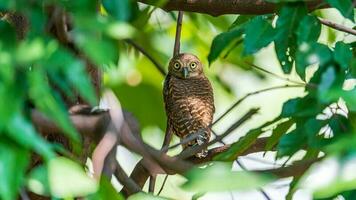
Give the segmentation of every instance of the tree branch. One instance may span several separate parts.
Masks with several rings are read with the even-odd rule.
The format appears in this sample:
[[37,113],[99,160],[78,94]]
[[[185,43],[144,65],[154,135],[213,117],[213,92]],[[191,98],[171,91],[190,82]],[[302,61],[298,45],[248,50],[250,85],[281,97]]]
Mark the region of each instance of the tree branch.
[[180,52],[180,45],[181,31],[183,16],[183,12],[181,11],[178,12],[178,17],[177,21],[176,30],[175,41],[174,45],[173,56],[175,56],[179,54]]
[[[265,1],[261,0],[198,0],[170,0],[163,4],[158,4],[157,1],[145,0],[137,0],[140,2],[149,5],[157,6],[163,9],[168,12],[171,11],[183,11],[201,13],[208,14],[213,16],[217,16],[227,14],[233,14],[256,15],[260,15],[272,13],[276,12],[277,4],[269,3]],[[310,11],[320,8],[327,7],[327,4],[324,5],[322,0],[312,0],[307,2],[307,5]]]
[[116,159],[116,169],[114,173],[115,176],[122,185],[128,189],[124,192],[128,195],[134,193],[140,192],[142,187],[141,187],[129,177],[128,176],[122,168],[118,161]]
[[[217,155],[227,151],[232,146],[229,144],[213,148],[208,151],[208,155],[206,157],[202,158],[198,158],[194,156],[191,157],[186,160],[189,160],[191,162],[196,164],[200,164],[212,161],[215,156],[217,156]],[[257,139],[254,144],[251,145],[246,151],[242,152],[239,156],[242,156],[247,155],[253,153],[265,151],[265,147],[267,143],[268,137],[263,137]]]
[[[139,163],[137,163],[135,167],[130,176],[130,177],[140,188],[144,188],[143,187],[150,174],[150,172],[146,169],[144,165],[143,160],[142,159]],[[203,158],[198,158],[193,155],[185,160],[195,164],[201,164],[212,161],[215,156],[226,151],[230,148],[230,145],[225,145],[223,146],[222,146],[210,149],[207,156]],[[268,137],[263,137],[265,138],[260,138],[256,140],[254,144],[252,145],[245,151],[239,156],[241,156],[253,153],[265,151],[265,146],[267,142]],[[124,186],[124,187],[121,192],[126,195],[128,195],[131,193],[128,193],[129,189],[128,187]],[[169,173],[172,174],[176,174],[174,173]]]
[[321,23],[322,24],[334,29],[347,33],[354,35],[356,35],[356,30],[344,26],[330,21],[322,18],[318,18]]
[[166,72],[164,71],[164,67],[155,59],[142,47],[134,41],[131,39],[126,39],[125,42],[131,45],[137,50],[140,52],[150,60],[154,65],[159,72],[164,76],[166,75]]

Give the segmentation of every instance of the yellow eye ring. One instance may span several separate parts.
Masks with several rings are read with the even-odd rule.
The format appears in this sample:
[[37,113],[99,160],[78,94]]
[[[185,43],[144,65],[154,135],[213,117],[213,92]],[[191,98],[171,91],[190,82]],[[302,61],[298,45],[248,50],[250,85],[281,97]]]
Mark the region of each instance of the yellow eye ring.
[[190,63],[190,67],[193,69],[197,67],[197,64],[195,62],[191,62],[193,63]]
[[173,64],[173,66],[175,69],[179,69],[180,67],[180,63],[176,62]]

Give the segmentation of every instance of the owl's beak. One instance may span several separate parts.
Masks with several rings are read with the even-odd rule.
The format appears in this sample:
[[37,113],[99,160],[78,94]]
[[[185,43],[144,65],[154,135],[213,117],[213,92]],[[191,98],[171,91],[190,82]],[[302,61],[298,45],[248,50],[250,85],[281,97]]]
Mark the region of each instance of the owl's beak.
[[187,67],[183,67],[182,74],[183,72],[183,77],[186,78],[188,77],[189,73],[189,69]]

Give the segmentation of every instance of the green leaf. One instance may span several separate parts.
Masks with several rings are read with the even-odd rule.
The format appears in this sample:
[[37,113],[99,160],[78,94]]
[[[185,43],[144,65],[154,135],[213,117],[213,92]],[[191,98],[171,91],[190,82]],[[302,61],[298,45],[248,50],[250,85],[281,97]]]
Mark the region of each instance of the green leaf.
[[16,34],[15,30],[8,22],[4,20],[0,20],[0,33],[1,37],[0,40],[2,45],[8,50],[13,50],[14,46],[14,41],[16,41]]
[[297,37],[298,45],[302,45],[303,43],[307,43],[316,42],[318,39],[320,35],[321,31],[321,25],[319,20],[314,16],[310,15],[306,15],[302,20],[299,25],[296,33],[297,35]]
[[[130,111],[136,116],[140,123],[141,127],[154,126],[160,126],[161,130],[165,130],[166,123],[163,119],[165,118],[165,114],[163,105],[163,101],[161,88],[157,88],[147,83],[142,83],[135,87],[130,86],[126,84],[122,84],[117,87],[113,88],[115,93],[120,97],[120,102],[124,108]],[[142,99],[145,99],[145,104],[142,104]],[[153,116],[152,113],[156,113]]]
[[134,27],[127,23],[123,23],[119,22],[117,23],[113,23],[108,26],[105,32],[106,32],[107,35],[115,39],[126,39],[132,37],[136,31],[136,30]]
[[0,199],[5,200],[10,200],[17,199],[17,195],[20,188],[24,183],[24,176],[29,162],[30,156],[30,152],[25,149],[20,147],[6,137],[1,135],[0,146]]
[[282,123],[278,124],[276,128],[273,129],[272,135],[268,138],[267,143],[265,148],[267,152],[268,151],[269,151],[273,149],[273,148],[278,142],[284,133],[285,135],[286,133],[291,126],[295,123],[293,119],[292,118]]
[[[89,78],[83,62],[81,60],[77,59],[64,48],[58,48],[52,53],[48,59],[44,61],[43,65],[45,65],[51,82],[53,83],[65,93],[69,99],[74,97],[73,92],[78,92],[80,96],[92,105],[97,105],[97,101],[93,86]],[[96,66],[90,66],[94,68]]]
[[322,67],[332,59],[332,55],[331,51],[326,45],[317,43],[310,43],[304,42],[299,45],[299,46],[298,50],[296,54],[296,71],[300,77],[304,80],[305,80],[305,71],[308,66],[318,63],[320,67]]
[[20,83],[18,84],[13,83],[7,84],[4,83],[0,84],[0,102],[1,100],[0,107],[0,132],[1,134],[2,130],[9,122],[15,114],[16,113],[20,112],[23,104],[23,91]]
[[16,2],[11,0],[3,0],[2,2],[1,0],[0,6],[0,10],[14,10],[16,6]]
[[21,145],[26,148],[30,148],[36,152],[37,153],[41,155],[47,160],[52,159],[55,155],[55,154],[50,145],[50,144],[45,141],[36,131],[31,123],[18,113],[16,113],[16,114],[8,124],[7,126],[8,134],[9,132],[8,137],[12,139]]
[[50,88],[47,81],[44,79],[45,75],[42,71],[38,70],[34,70],[28,73],[29,85],[30,83],[29,94],[31,99],[38,109],[44,113],[48,117],[58,124],[64,131],[70,137],[77,142],[79,142],[79,137],[75,129],[71,123],[68,117],[67,111],[63,106],[57,102],[61,102],[53,96]]
[[353,58],[351,62],[350,69],[349,67],[348,75],[350,78],[354,78],[355,80],[356,76],[356,58]]
[[135,194],[130,196],[128,199],[129,200],[169,200],[168,198],[164,198],[164,197],[157,196],[150,194],[142,192]]
[[89,75],[85,70],[83,63],[79,61],[75,60],[68,65],[68,68],[63,72],[65,73],[69,83],[79,92],[80,96],[84,98],[86,100],[92,105],[97,105],[98,101],[95,94],[93,86],[88,76]]
[[265,18],[265,16],[259,16],[252,19],[246,26],[245,31],[244,46],[245,44],[244,54],[251,54],[255,53],[273,41],[275,36],[275,32],[272,26]]
[[230,30],[238,26],[238,27],[244,24],[249,21],[253,18],[255,17],[252,15],[239,15],[236,19],[231,25],[229,28],[229,30]]
[[308,139],[308,145],[309,147],[318,148],[316,149],[320,148],[321,144],[324,140],[320,140],[320,137],[326,137],[324,136],[319,136],[319,131],[320,133],[321,128],[328,124],[328,120],[320,120],[313,118],[309,118],[305,123],[303,126],[304,130],[303,134],[307,135]]
[[[102,65],[116,64],[118,60],[119,53],[118,42],[117,40],[112,40],[107,34],[111,35],[109,30],[115,28],[115,23],[111,21],[107,18],[103,19],[95,16],[97,15],[89,16],[83,15],[79,15],[74,18],[76,26],[76,29],[73,31],[74,41],[78,46],[82,52],[84,52],[88,59],[90,60],[99,67],[104,66]],[[103,33],[108,33],[104,35]]]
[[352,170],[354,169],[355,162],[355,157],[354,153],[345,157],[337,158],[339,157],[330,157],[326,159],[320,163],[316,164],[309,170],[308,174],[304,178],[304,184],[308,184],[308,182],[312,181],[316,181],[315,178],[320,176],[319,167],[322,166],[325,170],[328,165],[333,164],[333,167],[328,168],[328,172],[332,174],[328,176],[327,182],[323,183],[316,183],[310,188],[313,193],[313,197],[318,199],[321,198],[326,198],[334,196],[342,192],[354,190],[356,189],[356,178]]
[[230,44],[237,39],[242,36],[243,32],[243,28],[241,27],[236,27],[226,32],[220,34],[216,36],[213,40],[208,57],[209,64],[216,60],[226,47],[230,46],[228,45]]
[[85,196],[89,194],[95,193],[98,189],[98,185],[95,180],[89,177],[88,176],[80,165],[64,157],[58,157],[51,160],[48,165],[48,178],[49,186],[51,193],[54,197],[61,198],[76,197]]
[[21,64],[28,64],[43,58],[43,57],[45,54],[44,41],[39,38],[37,38],[33,40],[28,40],[21,42],[18,48],[17,49],[16,54],[17,62],[19,62]]
[[255,129],[250,130],[246,135],[241,138],[236,142],[232,144],[229,150],[214,157],[214,160],[231,161],[233,161],[240,154],[244,152],[247,148],[253,144],[260,135],[264,132],[263,128],[272,124],[280,120],[282,118],[278,117],[273,120],[268,122]]
[[[352,190],[350,191],[342,192],[326,198],[313,198],[313,200],[338,200],[338,198],[346,200],[352,200],[356,199],[356,190]],[[342,198],[339,197],[343,196],[342,197]]]
[[233,190],[243,190],[260,188],[261,187],[272,181],[272,177],[254,174],[246,171],[231,171],[231,164],[215,162],[214,164],[203,169],[201,168],[195,168],[189,171],[186,175],[187,181],[181,188],[191,191],[198,192],[217,192]]
[[50,194],[50,188],[48,178],[48,168],[43,165],[41,165],[31,170],[31,171],[28,177],[27,182],[27,186],[30,191],[36,194],[38,194],[44,196],[49,196]]
[[353,57],[351,49],[351,46],[348,44],[343,43],[343,42],[340,41],[335,44],[334,54],[334,58],[337,63],[341,66],[343,70],[345,70],[349,68],[351,64],[351,61]]
[[304,133],[302,128],[301,127],[297,127],[296,129],[283,136],[280,140],[277,146],[277,157],[290,156],[292,155],[303,147],[303,146],[307,141],[307,137]]
[[281,112],[282,117],[289,117],[296,113],[297,111],[297,106],[299,102],[300,100],[301,102],[301,98],[294,98],[296,99],[291,99],[284,103],[282,109],[282,114]]
[[131,13],[130,12],[130,1],[128,0],[103,0],[102,3],[106,11],[112,16],[116,19],[120,21],[128,21],[130,17]]
[[[318,88],[319,99],[321,99],[327,95],[330,91],[330,89],[333,85],[336,80],[337,76],[334,67],[328,67],[325,72],[321,75],[321,81]],[[329,101],[326,98],[325,102]]]
[[94,63],[99,66],[106,64],[116,63],[118,58],[118,49],[117,42],[109,40],[101,39],[100,40],[97,36],[93,36],[89,34],[85,33],[76,34],[75,40],[78,44],[81,50],[85,52]]
[[325,0],[333,7],[334,7],[339,10],[340,13],[345,17],[351,20],[352,21],[354,21],[354,12],[353,5],[351,0]]
[[119,193],[118,193],[109,180],[105,177],[101,177],[99,189],[96,193],[88,196],[87,199],[90,200],[104,200],[108,199],[113,200],[124,200],[124,197]]
[[[321,112],[324,107],[318,103],[318,99],[311,95],[309,95],[303,98],[299,98],[291,99],[284,103],[282,108],[281,117],[285,118],[292,117],[301,117],[314,116]],[[309,105],[313,105],[312,107]]]
[[307,13],[306,6],[302,3],[295,3],[291,4],[287,4],[283,6],[279,14],[276,24],[275,48],[278,59],[283,69],[284,73],[289,73],[291,72],[296,50],[297,49],[296,44],[296,31],[299,25],[301,20]]
[[[350,90],[345,90],[341,87],[343,87],[344,79],[342,76],[337,76],[336,79],[331,87],[328,91],[326,90],[322,91],[320,89],[318,95],[319,101],[324,102],[335,102],[342,98],[345,102],[349,111],[356,111],[356,104],[354,103],[356,98],[356,87]],[[328,78],[329,77],[325,74],[325,83],[326,84],[322,83],[327,86],[326,80],[327,82]]]

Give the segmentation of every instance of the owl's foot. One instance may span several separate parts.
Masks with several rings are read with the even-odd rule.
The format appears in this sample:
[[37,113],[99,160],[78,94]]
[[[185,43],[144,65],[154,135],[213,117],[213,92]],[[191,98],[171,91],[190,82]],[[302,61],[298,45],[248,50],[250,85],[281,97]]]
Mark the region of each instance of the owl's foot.
[[204,158],[208,156],[208,151],[206,149],[202,150],[202,151],[195,154],[196,157],[199,158]]
[[[202,145],[208,142],[209,142],[208,139],[207,135],[204,133],[202,134],[201,134],[197,137],[196,142],[197,145]],[[197,154],[194,155],[199,158],[203,158],[207,156],[208,154],[208,153],[207,149],[203,149],[202,151],[197,153]]]

